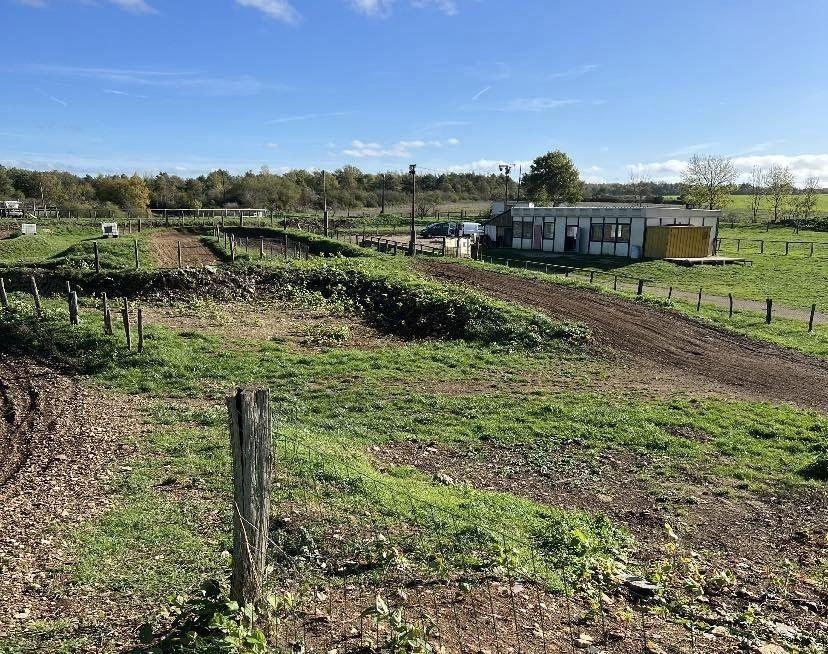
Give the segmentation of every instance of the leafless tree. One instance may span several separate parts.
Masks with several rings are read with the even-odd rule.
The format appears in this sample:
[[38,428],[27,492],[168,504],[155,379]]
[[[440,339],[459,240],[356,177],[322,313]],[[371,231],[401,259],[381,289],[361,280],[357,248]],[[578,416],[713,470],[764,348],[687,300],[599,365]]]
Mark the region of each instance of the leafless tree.
[[631,169],[629,173],[629,184],[635,206],[641,207],[645,204],[651,185],[652,181],[644,171],[639,169]]
[[709,155],[703,156],[693,154],[682,176],[683,194],[689,204],[710,209],[720,209],[726,206],[735,187],[736,172],[733,164],[729,159]]
[[758,213],[761,209],[764,202],[767,191],[766,187],[767,181],[767,172],[762,166],[754,166],[751,173],[751,206],[753,214],[753,223],[757,222]]
[[806,179],[799,193],[796,197],[794,203],[794,211],[798,221],[804,221],[812,216],[818,202],[820,190],[820,178],[816,176],[811,176]]
[[793,175],[788,167],[777,165],[772,165],[768,171],[766,180],[767,192],[770,202],[774,222],[778,222],[789,206],[792,193],[794,180]]

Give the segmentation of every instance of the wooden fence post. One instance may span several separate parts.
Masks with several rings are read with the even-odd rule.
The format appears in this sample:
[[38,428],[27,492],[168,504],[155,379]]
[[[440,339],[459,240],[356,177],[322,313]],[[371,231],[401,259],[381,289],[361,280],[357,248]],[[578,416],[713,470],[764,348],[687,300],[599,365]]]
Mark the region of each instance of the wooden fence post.
[[108,301],[107,293],[103,293],[102,297],[103,303],[103,308],[104,330],[107,335],[112,335],[113,332],[112,327],[112,319]]
[[78,313],[78,300],[76,292],[72,291],[68,296],[70,323],[73,327],[79,324]]
[[673,288],[674,287],[670,286],[668,292],[668,300],[671,300],[672,298],[673,292]]
[[260,242],[259,255],[260,259],[264,258],[264,237],[260,237]]
[[142,354],[144,347],[144,340],[143,317],[143,312],[141,306],[137,310],[137,329],[138,337],[137,352]]
[[618,275],[614,275],[613,290],[616,291],[618,290]]
[[30,279],[33,297],[35,306],[36,314],[38,318],[42,318],[42,309],[41,300],[36,281],[35,277],[31,275]]
[[137,239],[134,239],[134,262],[135,270],[138,270],[140,265],[139,260],[139,252],[138,243]]
[[810,315],[809,323],[809,327],[808,329],[809,333],[813,332],[814,321],[815,317],[816,309],[816,304],[814,303],[811,308]]
[[233,476],[233,556],[231,580],[231,598],[243,606],[257,604],[261,598],[264,580],[269,529],[272,448],[271,417],[269,391],[262,389],[243,390],[238,388],[226,399],[229,415]]
[[98,243],[97,241],[93,241],[94,263],[96,272],[100,272],[100,259]]
[[733,318],[733,296],[732,292],[728,294],[729,302],[729,318]]
[[124,297],[123,301],[124,305],[122,311],[122,315],[126,341],[127,349],[131,351],[131,337],[129,317],[129,308],[128,299]]
[[770,324],[772,320],[772,312],[773,302],[772,298],[766,298],[766,324]]
[[700,312],[701,304],[702,300],[703,290],[701,287],[699,290],[698,296],[697,307],[697,312]]
[[182,253],[181,242],[179,239],[177,242],[177,256],[178,268],[181,269],[182,267]]
[[5,286],[5,282],[3,278],[0,278],[0,305],[4,309],[9,309],[9,302],[8,297]]
[[637,290],[637,295],[641,296],[642,295],[643,295],[644,284],[644,280],[639,278]]

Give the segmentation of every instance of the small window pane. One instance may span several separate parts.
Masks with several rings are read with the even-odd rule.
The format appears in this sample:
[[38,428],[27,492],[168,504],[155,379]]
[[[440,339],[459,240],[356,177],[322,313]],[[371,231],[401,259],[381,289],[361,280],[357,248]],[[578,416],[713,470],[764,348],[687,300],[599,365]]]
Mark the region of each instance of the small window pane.
[[554,239],[554,231],[555,223],[552,221],[548,221],[544,223],[544,239]]
[[599,223],[597,224],[592,224],[590,231],[590,241],[597,242],[602,241],[603,225]]
[[523,221],[523,239],[531,239],[533,236],[533,221]]

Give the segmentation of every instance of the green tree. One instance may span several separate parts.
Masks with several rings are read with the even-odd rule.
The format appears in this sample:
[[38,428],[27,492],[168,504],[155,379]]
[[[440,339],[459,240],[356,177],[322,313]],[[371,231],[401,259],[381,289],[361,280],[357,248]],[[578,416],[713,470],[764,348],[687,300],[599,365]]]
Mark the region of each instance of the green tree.
[[577,169],[569,156],[560,151],[551,151],[535,159],[532,164],[529,172],[525,177],[525,182],[529,198],[540,204],[550,203],[553,207],[564,203],[575,204],[583,198],[583,186]]
[[12,198],[15,194],[15,190],[11,178],[4,167],[0,166],[0,198]]

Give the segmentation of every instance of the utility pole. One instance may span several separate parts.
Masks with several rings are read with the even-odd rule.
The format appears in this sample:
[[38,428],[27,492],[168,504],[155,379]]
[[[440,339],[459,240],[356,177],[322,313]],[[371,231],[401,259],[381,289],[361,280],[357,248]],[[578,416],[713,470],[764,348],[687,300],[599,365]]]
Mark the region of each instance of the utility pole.
[[509,175],[512,169],[512,165],[506,164],[500,164],[498,169],[502,172],[506,171],[505,172],[505,184],[504,207],[504,212],[508,210],[508,189]]
[[416,241],[415,223],[416,207],[416,168],[417,164],[410,164],[409,172],[411,176],[412,190],[411,216],[410,229],[410,234],[409,255],[413,257],[415,255]]
[[385,202],[386,180],[386,174],[382,172],[381,177],[382,182],[381,193],[381,210],[380,214],[383,215],[385,214]]
[[327,204],[326,187],[326,171],[323,170],[322,173],[323,195],[323,206],[324,228],[324,235],[327,239],[329,231],[329,217]]
[[522,173],[522,165],[520,165],[519,168],[519,176],[517,194],[517,199],[516,197],[517,202],[520,202],[521,198]]

